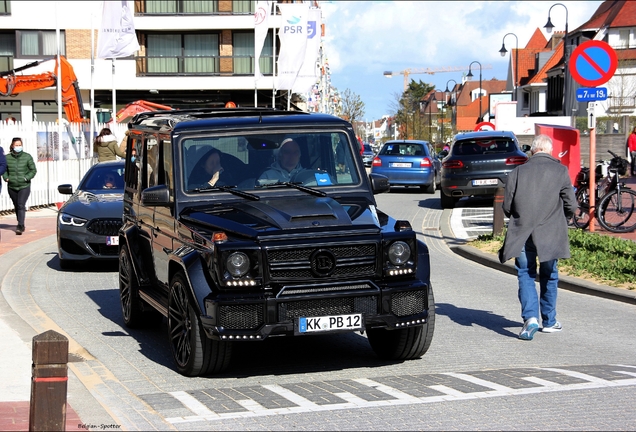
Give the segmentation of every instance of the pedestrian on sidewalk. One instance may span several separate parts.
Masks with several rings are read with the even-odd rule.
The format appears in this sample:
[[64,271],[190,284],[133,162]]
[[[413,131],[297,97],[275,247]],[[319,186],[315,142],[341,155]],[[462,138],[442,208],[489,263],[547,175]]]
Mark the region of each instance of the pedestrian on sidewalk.
[[[524,322],[519,338],[525,340],[532,340],[535,333],[539,328],[538,319],[540,314],[542,321],[542,332],[549,333],[561,331],[562,326],[556,319],[556,308],[558,277],[558,258],[570,258],[567,219],[572,216],[577,204],[569,176],[567,167],[551,155],[553,146],[551,138],[545,135],[537,135],[533,141],[531,148],[531,157],[525,164],[517,167],[509,174],[504,195],[503,210],[509,221],[504,243],[499,253],[499,260],[503,263],[514,257],[518,278],[518,295],[521,305],[521,315]],[[537,274],[537,257],[539,261],[540,295],[538,299],[535,281]]]
[[636,176],[636,128],[635,126],[632,132],[628,138],[628,149],[630,153],[631,161],[631,175],[632,177]]
[[95,139],[94,142],[94,152],[98,154],[98,162],[109,161],[113,161],[117,159],[117,156],[124,158],[125,156],[125,151],[121,151],[116,137],[114,136],[109,128],[103,128]]
[[21,138],[16,137],[12,139],[10,147],[10,153],[6,156],[7,165],[6,170],[2,175],[3,179],[8,183],[8,192],[15,209],[18,224],[16,230],[16,234],[21,235],[25,230],[26,202],[30,194],[31,179],[35,177],[37,170],[35,164],[31,155],[23,151],[23,144]]

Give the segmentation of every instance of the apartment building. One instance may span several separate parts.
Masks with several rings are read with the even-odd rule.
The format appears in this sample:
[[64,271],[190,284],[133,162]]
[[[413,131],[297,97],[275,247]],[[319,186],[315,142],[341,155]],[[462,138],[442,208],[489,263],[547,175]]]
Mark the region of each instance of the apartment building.
[[[274,31],[270,28],[259,62],[262,77],[256,90],[254,75],[254,0],[134,0],[134,22],[140,49],[135,55],[114,60],[95,59],[93,74],[91,63],[91,28],[96,52],[98,30],[101,22],[102,1],[30,1],[0,0],[0,70],[6,71],[20,68],[32,62],[49,58],[54,59],[18,72],[23,75],[54,72],[57,47],[56,29],[60,28],[60,50],[75,70],[85,110],[90,108],[90,89],[94,88],[94,103],[97,110],[109,111],[112,107],[114,87],[117,110],[132,101],[145,100],[179,108],[199,106],[220,107],[231,101],[238,106],[253,106],[256,100],[259,106],[287,107],[287,91],[273,92],[273,53],[279,49],[279,41],[273,42]],[[2,120],[12,118],[26,123],[34,121],[55,121],[57,117],[56,87],[48,87],[11,96],[0,96],[0,116]],[[269,20],[273,28],[280,25],[280,15]]]

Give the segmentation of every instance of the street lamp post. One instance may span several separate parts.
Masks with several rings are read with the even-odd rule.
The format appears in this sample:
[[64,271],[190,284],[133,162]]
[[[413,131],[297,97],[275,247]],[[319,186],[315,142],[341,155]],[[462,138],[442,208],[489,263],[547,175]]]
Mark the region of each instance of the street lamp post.
[[479,77],[479,114],[476,124],[481,123],[483,120],[482,113],[483,115],[482,106],[482,67],[481,63],[477,61],[474,61],[469,64],[469,72],[467,75],[468,78],[472,78],[473,76],[471,68],[473,63],[477,63],[479,66],[479,72],[480,70]]
[[563,115],[566,116],[567,115],[567,111],[566,107],[568,99],[568,94],[569,88],[568,81],[568,71],[569,55],[567,43],[568,31],[568,9],[564,4],[560,3],[554,3],[550,8],[548,14],[548,20],[544,28],[546,29],[547,33],[551,33],[554,26],[551,21],[550,16],[551,9],[555,6],[559,5],[564,7],[566,12],[565,32],[563,40],[564,42],[564,78],[563,101]]
[[[455,86],[454,85],[453,89],[457,84],[456,80],[451,79],[447,81],[445,91],[444,90],[445,95],[444,100],[444,104],[447,105],[446,102],[448,96],[449,90],[448,84],[452,81],[453,82]],[[445,114],[444,117],[442,124],[442,144],[444,144],[444,132]],[[452,98],[451,100],[451,107],[452,105]],[[452,123],[452,117],[451,119],[451,125]],[[453,90],[453,95],[455,93]]]
[[435,94],[435,90],[434,89],[431,98],[430,97],[428,102],[429,114],[429,139],[432,143],[433,140],[432,131],[432,105],[436,100]]
[[502,39],[502,47],[499,52],[503,58],[506,55],[507,51],[504,43],[505,39],[508,35],[512,35],[515,37],[516,41],[515,66],[514,90],[513,100],[517,102],[517,90],[519,81],[518,72],[518,55],[519,51],[518,46],[518,38],[516,34],[512,33],[507,33]]

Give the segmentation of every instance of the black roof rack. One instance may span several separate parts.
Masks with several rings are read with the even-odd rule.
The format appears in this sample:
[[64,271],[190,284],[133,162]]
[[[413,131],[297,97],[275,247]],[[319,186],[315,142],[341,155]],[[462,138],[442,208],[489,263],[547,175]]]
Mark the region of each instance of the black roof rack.
[[129,124],[129,127],[135,125],[141,125],[145,120],[156,118],[161,118],[165,119],[168,117],[178,121],[214,118],[233,117],[256,116],[262,117],[266,116],[285,115],[308,115],[308,113],[301,111],[286,111],[267,108],[246,107],[244,108],[194,108],[175,110],[165,110],[140,113],[135,115]]

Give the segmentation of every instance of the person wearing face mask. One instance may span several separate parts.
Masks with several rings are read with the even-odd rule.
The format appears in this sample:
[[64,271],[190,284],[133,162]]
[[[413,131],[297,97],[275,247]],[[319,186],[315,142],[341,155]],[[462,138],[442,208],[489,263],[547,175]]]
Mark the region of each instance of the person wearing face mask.
[[30,185],[37,172],[35,164],[31,155],[27,153],[23,152],[23,144],[21,138],[13,138],[10,147],[10,153],[6,156],[7,164],[6,170],[2,175],[3,179],[8,183],[8,193],[14,205],[18,224],[16,230],[16,234],[20,235],[24,232],[25,228],[26,202],[30,194]]

